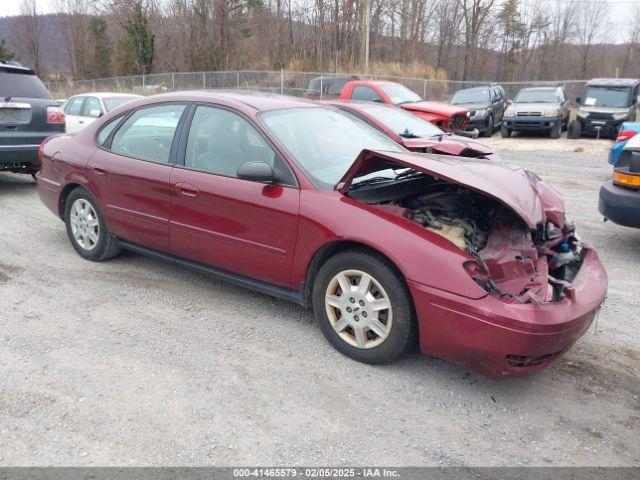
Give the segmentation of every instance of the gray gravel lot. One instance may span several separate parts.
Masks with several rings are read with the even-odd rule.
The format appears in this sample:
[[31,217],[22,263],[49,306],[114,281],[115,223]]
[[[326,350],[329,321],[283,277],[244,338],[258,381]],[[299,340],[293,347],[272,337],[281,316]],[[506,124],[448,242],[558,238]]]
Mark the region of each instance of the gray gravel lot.
[[640,231],[603,223],[597,211],[597,190],[611,174],[605,160],[607,142],[583,141],[577,153],[571,144],[529,139],[503,141],[493,138],[497,149],[526,143],[526,148],[499,151],[505,161],[525,165],[552,183],[565,196],[569,218],[574,218],[583,237],[597,245],[610,277],[609,297],[597,323],[563,359],[535,377],[494,382],[446,362],[416,354],[389,366],[362,365],[338,354],[326,343],[309,312],[295,305],[229,285],[162,262],[129,253],[101,265],[84,261],[71,249],[62,224],[40,203],[31,178],[0,173],[0,465],[9,465],[415,465],[640,465],[640,352],[639,339]]

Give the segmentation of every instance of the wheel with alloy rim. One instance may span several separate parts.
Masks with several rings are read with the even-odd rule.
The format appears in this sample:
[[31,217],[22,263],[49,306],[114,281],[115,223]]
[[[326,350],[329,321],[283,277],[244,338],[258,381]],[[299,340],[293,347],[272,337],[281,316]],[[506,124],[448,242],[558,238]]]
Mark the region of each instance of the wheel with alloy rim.
[[82,188],[76,188],[68,196],[65,203],[65,221],[69,238],[75,250],[85,259],[99,261],[110,258],[118,254],[120,250],[117,238],[108,231],[95,201],[87,191]]
[[314,283],[313,296],[314,312],[328,341],[339,351],[357,360],[369,363],[380,363],[392,361],[405,353],[415,341],[416,335],[415,317],[412,304],[404,281],[395,267],[383,257],[366,250],[357,249],[342,252],[330,258],[320,269]]

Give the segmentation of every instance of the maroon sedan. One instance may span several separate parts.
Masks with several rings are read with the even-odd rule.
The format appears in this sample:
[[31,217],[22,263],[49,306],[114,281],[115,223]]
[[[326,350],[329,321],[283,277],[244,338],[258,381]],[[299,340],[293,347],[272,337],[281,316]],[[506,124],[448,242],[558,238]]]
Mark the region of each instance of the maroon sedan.
[[410,151],[490,159],[498,160],[498,156],[490,147],[466,137],[445,132],[438,127],[398,107],[378,103],[359,101],[334,100],[322,102],[348,112],[365,121]]
[[265,293],[312,307],[326,339],[339,351],[362,362],[377,363],[394,360],[418,343],[422,352],[460,363],[494,377],[528,374],[541,369],[569,349],[589,327],[606,294],[606,275],[594,249],[579,239],[565,219],[561,197],[531,172],[479,159],[409,152],[364,122],[334,108],[299,99],[262,94],[223,92],[187,92],[150,97],[116,109],[75,135],[52,136],[41,148],[42,167],[36,178],[41,201],[64,221],[72,245],[83,258],[97,262],[115,256],[122,248],[166,259]]

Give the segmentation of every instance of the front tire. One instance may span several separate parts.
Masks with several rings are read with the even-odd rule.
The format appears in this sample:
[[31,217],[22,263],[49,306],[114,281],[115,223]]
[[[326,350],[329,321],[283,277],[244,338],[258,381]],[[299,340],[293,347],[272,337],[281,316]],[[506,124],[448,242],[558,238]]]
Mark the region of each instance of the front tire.
[[550,138],[553,139],[559,139],[561,135],[561,121],[553,127],[550,131]]
[[486,137],[490,137],[493,135],[494,129],[494,122],[493,117],[494,116],[490,115],[487,123],[486,130],[484,133],[485,138]]
[[504,125],[502,125],[501,130],[501,134],[502,138],[509,138],[511,135],[511,130]]
[[73,190],[66,199],[65,206],[65,221],[67,233],[71,243],[75,250],[84,258],[91,261],[102,261],[114,257],[121,251],[116,237],[109,232],[103,217],[93,197],[83,188],[79,187]]
[[315,278],[313,289],[313,307],[315,316],[325,337],[336,350],[356,360],[371,364],[387,363],[397,359],[409,351],[416,342],[417,334],[416,320],[412,300],[402,276],[392,264],[382,256],[364,249],[355,249],[338,253],[323,264]]

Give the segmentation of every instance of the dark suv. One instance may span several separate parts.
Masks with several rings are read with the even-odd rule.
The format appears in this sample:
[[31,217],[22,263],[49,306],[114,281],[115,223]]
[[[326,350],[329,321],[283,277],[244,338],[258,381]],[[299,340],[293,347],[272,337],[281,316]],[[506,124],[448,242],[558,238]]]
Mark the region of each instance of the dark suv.
[[492,135],[495,129],[500,127],[505,110],[508,105],[505,91],[500,85],[489,85],[491,86],[475,87],[457,91],[451,100],[451,104],[465,107],[471,111],[471,117],[467,129],[470,130],[476,129],[488,137]]
[[6,63],[0,62],[0,171],[6,171],[32,174],[39,170],[38,150],[41,143],[46,137],[65,132],[65,121],[64,114],[41,81],[31,69],[25,68],[13,63]]
[[636,122],[638,107],[638,96],[640,92],[640,79],[612,79],[602,78],[591,80],[586,84],[581,97],[576,99],[579,106],[576,119],[570,123],[568,133],[569,138],[578,138],[584,135],[590,136],[615,138],[622,122]]

